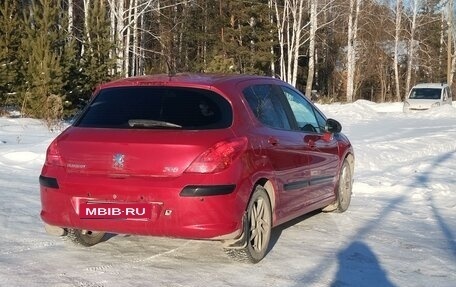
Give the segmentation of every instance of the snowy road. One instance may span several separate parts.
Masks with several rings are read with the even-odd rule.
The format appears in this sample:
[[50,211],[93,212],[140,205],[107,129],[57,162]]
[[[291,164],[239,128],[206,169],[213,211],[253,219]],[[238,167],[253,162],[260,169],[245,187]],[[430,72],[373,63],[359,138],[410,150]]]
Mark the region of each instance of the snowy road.
[[263,261],[255,265],[234,262],[225,256],[220,244],[215,242],[119,235],[111,237],[107,241],[90,248],[78,247],[45,233],[39,215],[40,208],[38,178],[46,147],[56,134],[48,132],[37,120],[0,118],[0,286],[160,286],[173,287],[206,286],[297,286],[456,286],[456,107],[446,107],[418,114],[402,114],[400,104],[375,104],[364,100],[348,105],[325,105],[320,108],[329,116],[340,120],[355,148],[356,160],[354,193],[349,211],[341,214],[312,213],[274,230],[270,252]]

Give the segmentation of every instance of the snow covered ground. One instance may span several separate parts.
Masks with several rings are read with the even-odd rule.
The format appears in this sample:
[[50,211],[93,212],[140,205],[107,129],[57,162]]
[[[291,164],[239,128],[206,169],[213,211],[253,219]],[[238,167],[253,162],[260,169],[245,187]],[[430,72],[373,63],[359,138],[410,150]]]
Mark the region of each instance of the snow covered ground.
[[263,261],[255,265],[234,262],[225,256],[220,244],[214,242],[118,235],[91,248],[78,247],[57,237],[46,234],[39,216],[40,207],[38,179],[46,147],[57,133],[49,132],[38,120],[0,118],[0,286],[161,286],[172,287],[205,286],[217,287],[222,286],[418,286],[456,286],[456,107],[444,107],[426,112],[407,114],[401,113],[401,103],[377,104],[365,101],[358,101],[352,104],[336,104],[319,106],[327,115],[339,120],[354,146],[356,154],[355,181],[352,202],[348,212],[341,214],[312,213],[274,230],[270,252]]

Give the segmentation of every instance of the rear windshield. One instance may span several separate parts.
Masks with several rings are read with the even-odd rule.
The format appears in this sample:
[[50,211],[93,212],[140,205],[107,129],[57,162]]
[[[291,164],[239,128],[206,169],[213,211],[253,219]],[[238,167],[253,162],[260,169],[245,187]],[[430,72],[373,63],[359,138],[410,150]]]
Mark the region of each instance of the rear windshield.
[[435,100],[440,99],[442,89],[438,88],[415,88],[411,91],[409,99],[433,99]]
[[176,129],[220,129],[229,127],[232,122],[232,111],[231,106],[225,98],[211,91],[199,89],[166,87],[121,87],[102,90],[89,104],[73,126],[99,128]]

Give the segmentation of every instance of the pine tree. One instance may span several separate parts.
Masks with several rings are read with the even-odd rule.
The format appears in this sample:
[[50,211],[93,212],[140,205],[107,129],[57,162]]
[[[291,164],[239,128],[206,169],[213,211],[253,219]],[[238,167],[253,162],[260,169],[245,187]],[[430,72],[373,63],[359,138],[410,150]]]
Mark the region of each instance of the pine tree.
[[64,112],[64,117],[68,117],[73,115],[81,108],[86,91],[85,87],[86,83],[81,66],[81,60],[79,56],[75,38],[69,38],[65,45],[60,61],[63,71],[62,77],[64,84],[62,88],[65,101],[63,102]]
[[18,79],[18,74],[16,53],[20,44],[21,31],[20,26],[20,22],[18,18],[18,8],[16,0],[5,0],[0,3],[0,35],[2,35],[0,38],[0,106],[17,104],[14,97]]
[[110,51],[112,51],[114,47],[114,43],[110,39],[109,21],[104,0],[93,0],[88,21],[89,25],[89,30],[86,34],[90,35],[90,42],[87,50],[83,56],[83,72],[86,78],[85,85],[82,90],[85,92],[90,92],[99,84],[107,81],[116,76],[110,73],[115,67],[116,63],[116,59],[110,56]]
[[[89,99],[95,87],[99,84],[107,81],[114,77],[110,72],[115,69],[116,62],[115,58],[110,57],[110,51],[113,50],[114,45],[111,41],[110,37],[109,22],[107,17],[106,8],[103,0],[93,0],[89,10],[87,31],[84,34],[85,49],[81,58],[76,55],[81,52],[77,48],[73,40],[67,44],[66,53],[62,55],[62,64],[67,65],[68,71],[65,76],[67,84],[63,87],[66,92],[66,113],[71,114],[82,107]],[[90,36],[90,42],[86,39]]]
[[226,12],[223,16],[225,21],[225,43],[218,47],[218,53],[222,52],[227,59],[233,59],[237,72],[244,73],[267,74],[270,70],[269,66],[272,58],[271,49],[273,42],[274,28],[269,19],[269,9],[267,1],[258,1],[254,3],[247,2],[240,0],[235,0],[226,4],[227,6]]
[[224,53],[219,52],[224,45],[223,30],[223,18],[221,18],[220,11],[223,0],[213,1],[215,0],[200,0],[197,5],[191,5],[187,14],[186,23],[182,23],[183,47],[181,50],[185,52],[181,56],[185,57],[182,61],[186,63],[185,68],[190,71],[207,72],[220,72],[222,71],[209,66],[212,65],[218,66],[212,62],[220,60],[220,65],[223,62],[230,62],[230,60],[226,59]]
[[22,113],[25,115],[45,119],[50,124],[57,118],[63,109],[62,104],[63,100],[64,72],[64,68],[61,63],[61,57],[65,44],[66,36],[60,24],[63,18],[60,7],[60,0],[38,0],[33,2],[25,10],[24,20],[25,24],[25,35],[21,42],[20,50],[22,69],[22,75],[24,79],[24,83],[22,89]]

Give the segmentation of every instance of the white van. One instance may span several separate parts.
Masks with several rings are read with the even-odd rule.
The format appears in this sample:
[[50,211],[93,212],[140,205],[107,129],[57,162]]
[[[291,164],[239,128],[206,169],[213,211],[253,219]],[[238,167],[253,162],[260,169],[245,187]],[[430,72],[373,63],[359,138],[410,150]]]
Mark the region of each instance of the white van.
[[410,91],[407,97],[404,102],[403,109],[404,112],[413,111],[417,111],[426,110],[446,104],[452,104],[452,97],[450,88],[447,84],[439,83],[422,83],[414,86]]

